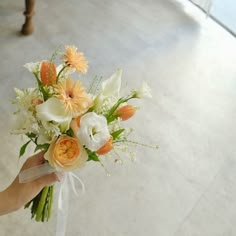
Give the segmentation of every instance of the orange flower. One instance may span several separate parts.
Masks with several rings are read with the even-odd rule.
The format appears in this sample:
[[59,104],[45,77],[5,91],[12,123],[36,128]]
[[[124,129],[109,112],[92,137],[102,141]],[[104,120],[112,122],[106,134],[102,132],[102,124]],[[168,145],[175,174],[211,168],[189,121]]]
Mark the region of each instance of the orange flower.
[[54,167],[58,170],[70,170],[81,167],[87,160],[88,156],[85,150],[81,144],[79,143],[78,139],[65,135],[61,135],[58,139],[53,141],[50,146],[48,150],[44,155],[45,159],[49,161],[50,165]]
[[113,142],[113,138],[111,135],[110,137],[107,142],[106,142],[104,146],[103,146],[98,150],[96,152],[97,154],[102,155],[103,155],[111,151],[113,147],[112,142]]
[[85,113],[91,106],[92,104],[92,100],[85,91],[85,89],[82,85],[80,81],[75,82],[71,79],[66,79],[59,83],[54,86],[57,97],[65,106],[67,113],[73,117],[75,117]]
[[74,46],[66,46],[66,50],[65,54],[62,58],[63,61],[69,66],[76,69],[79,73],[86,73],[88,68],[88,63],[86,59],[83,54],[84,53],[77,52],[77,48]]
[[136,110],[132,105],[126,105],[118,109],[115,113],[117,115],[123,120],[126,120],[130,118],[135,114]]
[[54,63],[52,62],[47,61],[43,61],[41,64],[40,74],[41,80],[43,84],[43,85],[50,86],[56,83],[57,78],[56,67]]
[[70,126],[73,132],[75,137],[77,137],[77,132],[80,127],[80,122],[81,116],[79,116],[77,117],[72,119],[72,122],[71,120]]

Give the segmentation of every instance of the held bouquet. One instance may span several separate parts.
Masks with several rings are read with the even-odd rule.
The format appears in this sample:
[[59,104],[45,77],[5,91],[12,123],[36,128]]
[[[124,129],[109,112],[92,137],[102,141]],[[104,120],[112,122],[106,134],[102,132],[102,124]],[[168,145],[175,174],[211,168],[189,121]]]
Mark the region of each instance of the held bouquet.
[[[20,157],[24,154],[27,146],[31,143],[35,144],[35,151],[42,150],[46,151],[44,157],[48,165],[52,171],[63,172],[68,172],[81,167],[85,165],[87,161],[91,161],[100,162],[100,156],[120,148],[122,146],[126,147],[133,142],[128,139],[130,130],[122,127],[122,122],[133,116],[137,109],[128,102],[133,99],[147,97],[151,97],[150,89],[145,82],[138,89],[131,91],[127,96],[120,96],[121,78],[122,71],[118,70],[108,79],[102,82],[95,78],[87,90],[80,81],[73,80],[70,76],[73,72],[83,73],[87,72],[88,65],[87,61],[82,53],[78,52],[76,46],[66,46],[60,58],[61,64],[56,67],[55,60],[59,53],[54,53],[51,59],[34,63],[29,63],[24,66],[33,74],[36,80],[36,87],[21,90],[15,89],[16,97],[13,102],[17,107],[17,111],[13,114],[16,120],[15,125],[13,130],[15,134],[19,134],[27,136],[28,140],[20,149]],[[53,185],[45,188],[24,207],[31,207],[31,211],[32,217],[37,221],[44,221],[49,219],[53,198]],[[29,173],[24,173],[29,176],[21,180],[23,182],[30,179]],[[100,82],[101,82],[101,88],[97,89]],[[36,173],[34,177],[38,177]]]

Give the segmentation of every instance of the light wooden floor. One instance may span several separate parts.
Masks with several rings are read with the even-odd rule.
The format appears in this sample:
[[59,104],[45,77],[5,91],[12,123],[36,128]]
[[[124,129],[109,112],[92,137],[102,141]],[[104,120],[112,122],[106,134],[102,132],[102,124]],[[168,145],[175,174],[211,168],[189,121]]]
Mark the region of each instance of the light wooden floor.
[[[34,19],[36,30],[31,37],[21,37],[17,32],[23,22],[23,1],[11,1],[3,0],[0,4],[0,53],[1,57],[0,70],[0,112],[1,148],[0,169],[0,189],[4,189],[13,179],[20,167],[17,163],[17,154],[23,140],[9,134],[12,109],[10,102],[14,87],[29,87],[34,85],[33,77],[22,67],[24,63],[48,58],[58,45],[75,44],[84,52],[90,63],[89,72],[82,80],[86,85],[94,75],[108,76],[118,67],[123,68],[123,86],[131,88],[138,86],[145,79],[153,88],[153,99],[143,101],[140,110],[130,124],[137,130],[134,138],[142,142],[159,145],[159,151],[144,149],[138,150],[135,164],[127,159],[122,166],[114,163],[114,159],[103,161],[111,173],[109,178],[99,165],[89,164],[78,173],[86,185],[86,193],[78,197],[71,195],[71,205],[67,232],[68,236],[230,236],[236,235],[236,144],[236,102],[236,42],[234,38],[209,19],[207,19],[187,1],[177,2],[169,0],[125,1],[92,0],[82,1],[71,0],[65,1],[52,0],[48,1],[37,1],[37,13]],[[56,209],[53,213],[52,221],[44,225],[31,222],[29,212],[23,209],[17,212],[0,218],[0,236],[7,236],[51,236],[55,235],[56,219]]]

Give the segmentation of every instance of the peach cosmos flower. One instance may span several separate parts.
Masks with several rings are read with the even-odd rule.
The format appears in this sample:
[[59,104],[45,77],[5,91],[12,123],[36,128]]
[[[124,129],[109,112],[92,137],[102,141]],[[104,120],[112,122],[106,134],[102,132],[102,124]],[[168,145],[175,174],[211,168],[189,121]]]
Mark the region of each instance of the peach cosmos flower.
[[49,161],[49,164],[57,170],[60,171],[67,171],[75,169],[80,167],[84,165],[88,159],[88,156],[86,151],[76,138],[72,138],[72,137],[66,135],[62,135],[56,140],[52,141],[52,142],[47,152],[45,153],[44,158]]
[[66,46],[66,50],[65,54],[62,58],[63,61],[69,66],[76,69],[79,73],[86,73],[88,68],[88,63],[86,59],[83,54],[84,53],[78,52],[77,53],[77,48],[74,46]]
[[54,86],[55,92],[57,94],[56,96],[62,103],[65,106],[67,114],[72,115],[70,116],[75,117],[85,113],[92,105],[92,100],[89,96],[85,91],[85,89],[82,85],[80,81],[78,81],[74,82],[71,78],[64,80]]
[[43,85],[50,86],[56,83],[57,77],[56,67],[54,63],[49,61],[43,61],[41,64],[40,74],[41,80],[43,84]]
[[126,120],[127,120],[133,116],[135,114],[136,110],[133,106],[128,104],[128,105],[123,106],[116,111],[115,114],[119,116],[123,121]]

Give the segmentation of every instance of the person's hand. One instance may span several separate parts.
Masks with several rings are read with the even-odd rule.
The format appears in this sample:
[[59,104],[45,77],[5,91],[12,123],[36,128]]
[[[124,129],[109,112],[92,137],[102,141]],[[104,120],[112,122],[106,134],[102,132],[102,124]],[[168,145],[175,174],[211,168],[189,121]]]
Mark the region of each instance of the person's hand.
[[[25,183],[19,183],[19,175],[17,175],[17,176],[10,186],[4,191],[0,193],[0,215],[6,214],[13,211],[17,210],[23,206],[36,196],[45,186],[50,185],[58,181],[60,181],[56,174],[52,173],[39,178],[31,182]],[[41,152],[31,157],[26,161],[21,169],[21,171],[32,167],[35,166],[43,164],[45,160],[43,156],[45,152]]]

